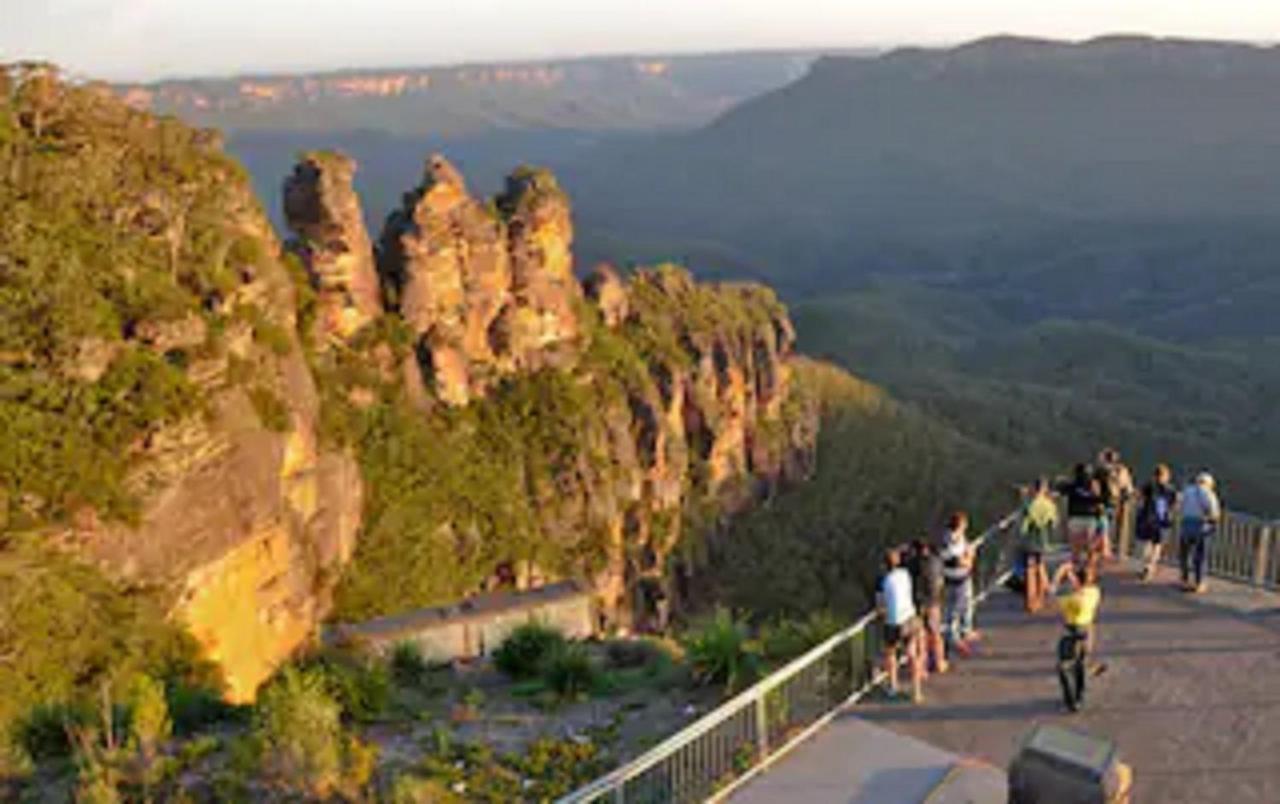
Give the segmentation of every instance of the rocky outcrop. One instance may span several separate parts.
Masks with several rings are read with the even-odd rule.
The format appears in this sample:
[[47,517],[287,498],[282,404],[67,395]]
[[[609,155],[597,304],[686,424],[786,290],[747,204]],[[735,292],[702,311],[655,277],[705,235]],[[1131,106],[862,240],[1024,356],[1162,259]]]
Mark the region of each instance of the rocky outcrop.
[[[590,578],[604,621],[624,627],[658,624],[681,597],[676,566],[692,571],[700,559],[688,546],[717,528],[718,523],[804,473],[814,437],[812,413],[787,404],[794,335],[784,309],[770,290],[755,285],[701,285],[676,266],[639,271],[626,281],[610,266],[600,266],[580,285],[574,274],[569,201],[549,172],[525,168],[512,173],[502,194],[489,201],[473,198],[455,167],[438,155],[427,162],[423,181],[389,218],[379,242],[378,263],[390,318],[378,331],[397,334],[389,341],[358,346],[339,375],[358,378],[336,395],[356,418],[375,410],[378,398],[404,405],[401,422],[417,418],[429,428],[462,428],[442,450],[511,451],[511,465],[466,468],[485,489],[457,489],[458,499],[396,490],[435,486],[462,469],[426,452],[408,466],[390,459],[417,435],[378,428],[387,443],[356,443],[375,463],[367,466],[387,485],[370,489],[374,511],[339,593],[340,616],[364,617],[450,602],[460,594],[531,579]],[[470,417],[456,418],[444,411],[473,407]],[[508,530],[531,528],[523,539]],[[351,359],[369,370],[353,372]]]
[[794,333],[784,309],[768,289],[750,285],[699,285],[682,269],[669,267],[637,273],[626,289],[611,286],[610,272],[598,272],[588,283],[588,295],[597,300],[613,297],[619,304],[606,305],[636,329],[665,334],[677,348],[649,356],[646,382],[629,394],[622,416],[630,445],[615,441],[615,460],[631,469],[632,478],[618,512],[608,524],[608,559],[596,582],[603,609],[617,626],[664,626],[667,613],[686,595],[681,581],[697,569],[704,556],[697,550],[682,549],[716,539],[717,523],[770,495],[779,486],[805,477],[816,438],[816,411],[795,407],[788,410]]
[[596,267],[584,282],[584,290],[587,297],[596,307],[605,326],[612,329],[616,328],[627,318],[629,311],[629,302],[625,284],[613,267],[607,264],[601,264]]
[[364,224],[358,199],[352,185],[356,166],[353,160],[332,152],[314,152],[304,156],[284,185],[284,204],[287,223],[297,237],[289,246],[302,262],[316,291],[317,305],[314,336],[319,346],[331,339],[346,340],[382,313],[380,290],[371,245]]
[[405,197],[405,204],[388,221],[381,240],[380,264],[402,318],[413,334],[428,384],[445,403],[460,406],[483,394],[499,378],[564,361],[572,352],[578,329],[573,303],[580,293],[573,272],[570,250],[572,232],[567,203],[551,175],[535,171],[520,172],[509,179],[507,193],[486,205],[470,197],[460,174],[441,156],[430,158],[422,186]]
[[226,209],[227,221],[241,239],[257,242],[255,264],[240,272],[243,280],[220,304],[228,313],[219,339],[212,341],[202,317],[138,322],[130,339],[116,346],[118,355],[136,349],[191,355],[185,372],[205,401],[205,411],[151,433],[138,446],[129,483],[141,508],[135,524],[104,522],[86,511],[79,516],[67,537],[114,577],[162,591],[173,619],[183,624],[222,673],[231,701],[252,701],[259,684],[310,640],[331,606],[333,585],[355,549],[362,508],[362,479],[352,455],[319,445],[320,402],[315,381],[295,337],[296,307],[294,287],[274,254],[280,251],[267,223],[247,201],[241,209]]

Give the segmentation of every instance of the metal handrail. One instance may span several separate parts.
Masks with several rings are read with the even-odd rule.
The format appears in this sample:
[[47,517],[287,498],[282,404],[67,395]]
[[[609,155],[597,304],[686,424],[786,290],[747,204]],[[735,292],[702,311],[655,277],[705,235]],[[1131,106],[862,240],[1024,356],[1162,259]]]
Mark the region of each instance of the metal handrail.
[[[845,706],[855,702],[881,681],[883,674],[874,664],[875,631],[868,628],[879,616],[872,612],[772,673],[643,754],[559,800],[559,804],[586,804],[599,801],[628,802],[627,783],[642,781],[645,774],[658,770],[665,761],[673,766],[655,782],[659,789],[639,798],[649,804],[722,798],[826,723]],[[1002,582],[1008,573],[1003,571],[1004,545],[993,543],[993,537],[1008,529],[1018,516],[1016,512],[1005,517],[974,540],[974,549],[981,552],[992,543],[999,552],[989,586]],[[835,680],[830,662],[847,646],[850,656],[841,662],[850,672],[848,692],[832,701],[825,701]],[[792,724],[788,715],[769,711],[786,708],[816,696],[824,709],[807,723]],[[727,754],[737,755],[744,749],[734,741],[751,740],[748,767],[732,767],[731,779],[718,779]],[[684,760],[689,760],[696,779],[684,780]],[[776,746],[771,743],[775,726],[785,741]],[[818,678],[808,688],[801,687],[806,673]],[[734,720],[750,712],[750,720],[735,727]],[[718,737],[712,733],[722,727],[732,733]],[[699,743],[709,737],[716,743],[709,748]],[[798,688],[793,696],[788,684],[794,682]],[[799,733],[788,732],[799,726]]]

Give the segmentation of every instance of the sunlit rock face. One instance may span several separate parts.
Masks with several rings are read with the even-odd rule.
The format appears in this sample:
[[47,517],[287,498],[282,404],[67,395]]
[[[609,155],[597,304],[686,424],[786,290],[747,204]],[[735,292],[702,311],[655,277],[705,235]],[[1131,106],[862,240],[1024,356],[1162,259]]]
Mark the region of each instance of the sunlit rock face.
[[356,167],[352,160],[339,154],[315,152],[305,156],[284,184],[285,215],[289,227],[297,236],[288,246],[301,261],[317,294],[314,334],[317,344],[323,346],[332,339],[347,340],[382,313],[379,284],[370,241],[365,228],[359,202],[352,185]]
[[500,377],[572,361],[579,327],[574,307],[582,292],[573,275],[572,230],[567,200],[550,174],[539,171],[518,172],[509,179],[506,193],[486,204],[471,197],[459,172],[441,156],[429,159],[422,185],[406,196],[404,205],[389,218],[382,237],[380,266],[402,318],[414,335],[427,383],[446,404],[463,405],[481,395]]
[[[295,287],[277,257],[281,247],[245,188],[244,203],[225,211],[240,239],[255,243],[256,265],[242,269],[239,284],[218,302],[227,310],[253,310],[227,327],[217,348],[207,347],[207,328],[199,317],[139,322],[132,330],[136,348],[192,355],[185,370],[207,401],[207,410],[152,433],[136,445],[136,462],[129,482],[141,503],[136,524],[106,523],[89,513],[78,517],[66,536],[114,577],[163,592],[175,620],[184,624],[222,672],[231,700],[251,701],[260,683],[309,640],[330,608],[333,585],[353,553],[361,516],[363,485],[354,456],[319,445],[319,392],[296,335],[297,305]],[[345,286],[360,291],[360,305],[343,301],[362,318],[377,314],[377,288],[367,241],[342,259],[368,275]],[[331,335],[338,337],[354,330],[351,318],[334,303]],[[255,400],[272,398],[278,408],[269,422]],[[320,282],[320,295],[337,290],[327,277]],[[320,259],[327,272],[335,263],[331,251]],[[98,371],[85,356],[84,372]],[[261,333],[269,330],[275,337],[268,343]]]

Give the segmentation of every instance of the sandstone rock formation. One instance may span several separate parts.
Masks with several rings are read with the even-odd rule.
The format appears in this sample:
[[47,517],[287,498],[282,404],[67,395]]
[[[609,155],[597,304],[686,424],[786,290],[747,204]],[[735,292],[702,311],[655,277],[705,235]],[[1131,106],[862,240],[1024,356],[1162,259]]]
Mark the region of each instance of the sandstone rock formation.
[[422,186],[405,197],[405,205],[390,217],[381,239],[380,267],[397,301],[400,314],[413,333],[428,383],[447,404],[462,405],[482,394],[500,377],[546,365],[571,352],[578,327],[572,304],[580,292],[572,273],[570,249],[572,232],[567,203],[550,175],[532,170],[510,178],[507,193],[487,206],[470,197],[460,174],[442,156],[429,159]]
[[[682,575],[694,569],[702,557],[688,551],[671,566],[681,546],[715,536],[716,518],[728,516],[766,497],[780,484],[801,479],[807,473],[816,435],[816,416],[812,410],[783,411],[789,392],[794,335],[785,311],[767,289],[751,285],[698,286],[683,270],[669,267],[637,274],[621,297],[629,298],[627,320],[639,327],[670,332],[680,348],[648,362],[649,382],[629,395],[622,415],[631,445],[615,444],[615,461],[631,469],[632,479],[607,530],[611,534],[607,565],[596,581],[602,607],[616,626],[661,625],[668,607],[680,603]],[[588,284],[597,299],[614,294],[600,291],[611,281],[599,275]],[[701,318],[710,303],[720,307],[717,319]],[[688,516],[701,510],[712,515],[711,521]],[[734,321],[733,310],[744,319]]]
[[625,285],[615,269],[606,263],[596,267],[584,282],[584,290],[588,299],[596,306],[605,325],[612,329],[617,327],[627,318],[629,310],[627,293]]
[[[570,379],[542,417],[567,416],[574,443],[551,459],[534,449],[509,476],[498,469],[484,483],[512,483],[496,499],[530,514],[542,558],[534,559],[520,541],[489,530],[507,514],[434,498],[433,511],[398,509],[408,498],[376,499],[378,514],[399,522],[431,517],[416,538],[369,522],[340,601],[358,617],[448,602],[464,589],[493,588],[507,565],[521,568],[520,578],[591,575],[603,618],[620,626],[651,624],[680,596],[671,569],[687,539],[691,513],[704,513],[691,527],[702,532],[805,471],[814,433],[810,412],[786,409],[794,335],[784,309],[769,290],[751,285],[702,285],[675,266],[642,271],[626,282],[610,266],[600,266],[580,285],[573,273],[570,204],[553,177],[543,170],[521,168],[508,179],[504,192],[486,203],[471,196],[459,171],[439,155],[428,160],[423,181],[389,218],[380,240],[378,263],[390,314],[412,342],[409,362],[397,370],[385,344],[361,355],[384,383],[398,383],[413,414],[431,421],[436,402],[452,408],[487,405],[503,383],[520,384],[549,369]],[[450,555],[415,556],[433,545],[478,542],[494,562],[488,569]],[[367,411],[377,395],[368,382],[347,389],[343,397],[356,411]],[[391,482],[408,488],[430,480],[432,456],[422,455],[423,478]],[[422,566],[440,571],[439,586],[422,581]],[[600,317],[583,317],[584,301],[594,305]],[[399,596],[382,594],[383,587],[410,590]],[[692,553],[682,560],[688,570],[699,560]],[[573,386],[591,389],[576,402]],[[482,413],[475,421],[502,421]],[[403,571],[414,577],[387,579]]]
[[302,261],[317,292],[316,343],[322,346],[329,338],[347,339],[382,313],[380,289],[371,247],[352,182],[356,167],[351,159],[336,153],[314,152],[304,156],[284,184],[284,204],[287,223],[298,237],[289,247]]
[[[200,348],[207,335],[201,318],[139,322],[132,342],[121,347],[194,354],[186,372],[206,397],[209,411],[150,434],[139,447],[131,484],[142,505],[135,526],[81,517],[69,537],[115,577],[164,590],[173,618],[187,627],[207,656],[220,667],[232,701],[251,701],[259,684],[310,639],[329,609],[333,584],[354,550],[362,506],[362,480],[352,456],[320,446],[317,431],[321,410],[316,384],[294,336],[296,296],[285,271],[273,255],[279,248],[266,220],[247,203],[240,209],[226,209],[228,223],[240,236],[260,243],[263,256],[225,302],[226,309],[253,310],[253,322],[233,320],[226,329],[222,348]],[[276,400],[282,420],[266,422],[255,398]],[[268,326],[282,341],[267,343],[261,336]]]

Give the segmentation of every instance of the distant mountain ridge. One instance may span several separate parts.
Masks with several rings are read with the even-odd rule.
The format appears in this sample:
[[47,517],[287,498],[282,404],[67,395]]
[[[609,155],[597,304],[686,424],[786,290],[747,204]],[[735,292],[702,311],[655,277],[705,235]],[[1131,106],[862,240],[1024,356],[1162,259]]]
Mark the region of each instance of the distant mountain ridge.
[[[942,275],[972,270],[991,249],[1120,221],[1168,227],[1175,233],[1210,221],[1270,230],[1280,215],[1280,48],[1114,36],[1077,44],[999,37],[943,50],[903,49],[875,57],[829,57],[819,60],[803,79],[738,106],[702,130],[603,154],[565,177],[576,192],[591,199],[592,226],[612,231],[624,225],[637,240],[679,243],[686,238],[717,241],[753,255],[755,264],[788,264],[786,286],[805,290],[878,272]],[[626,175],[628,194],[610,191]]]
[[663,56],[625,56],[393,69],[356,69],[317,73],[249,75],[226,78],[172,80],[118,86],[121,96],[137,108],[178,115],[189,122],[234,129],[363,129],[448,135],[504,127],[604,129],[692,127],[703,124],[747,97],[787,83],[801,76],[818,53],[809,51]]

